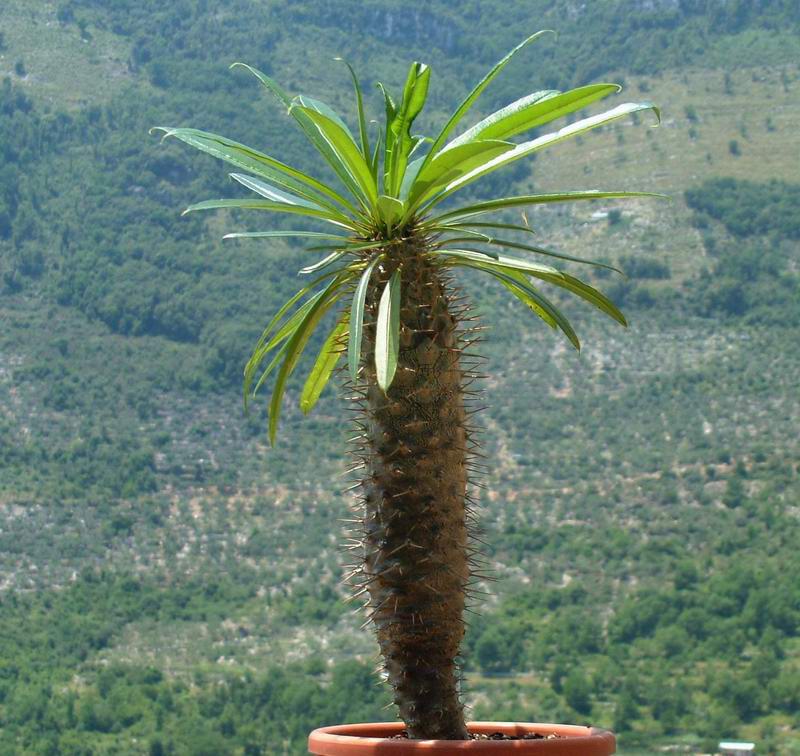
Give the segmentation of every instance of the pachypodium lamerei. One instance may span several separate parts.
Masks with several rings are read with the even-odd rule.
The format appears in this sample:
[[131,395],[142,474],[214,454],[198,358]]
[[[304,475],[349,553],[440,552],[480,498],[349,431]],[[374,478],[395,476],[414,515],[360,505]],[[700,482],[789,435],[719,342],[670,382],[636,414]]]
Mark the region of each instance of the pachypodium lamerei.
[[468,424],[476,367],[468,348],[475,337],[467,303],[454,292],[451,278],[459,267],[486,274],[579,349],[579,340],[568,320],[539,288],[540,282],[569,291],[625,326],[624,315],[603,293],[557,266],[565,262],[611,267],[533,244],[529,227],[497,214],[509,209],[564,202],[654,196],[649,193],[591,190],[497,198],[460,205],[442,203],[464,187],[494,171],[565,140],[642,110],[659,111],[650,102],[628,103],[517,143],[512,138],[574,113],[622,89],[617,84],[599,83],[565,91],[545,90],[526,95],[452,136],[483,91],[521,49],[545,33],[531,35],[499,61],[466,97],[434,139],[412,134],[412,125],[426,102],[431,69],[417,62],[411,65],[400,99],[393,99],[382,84],[386,120],[373,145],[370,140],[359,81],[348,64],[355,90],[358,133],[355,137],[343,119],[325,103],[304,95],[291,96],[268,76],[242,63],[280,103],[339,178],[332,186],[259,151],[214,134],[188,128],[160,128],[165,133],[245,171],[230,176],[255,194],[254,198],[210,200],[190,206],[185,212],[219,208],[238,208],[293,214],[325,224],[326,231],[280,230],[231,233],[226,238],[306,237],[324,257],[299,271],[312,279],[280,308],[261,335],[244,372],[245,401],[274,375],[269,411],[269,438],[274,443],[285,387],[313,333],[333,310],[333,323],[299,396],[303,412],[311,411],[340,360],[346,357],[349,387],[359,408],[355,454],[363,464],[355,575],[376,631],[387,677],[411,739],[464,739],[468,737],[459,692],[458,657],[464,630],[465,596],[473,575],[469,481],[475,444]]

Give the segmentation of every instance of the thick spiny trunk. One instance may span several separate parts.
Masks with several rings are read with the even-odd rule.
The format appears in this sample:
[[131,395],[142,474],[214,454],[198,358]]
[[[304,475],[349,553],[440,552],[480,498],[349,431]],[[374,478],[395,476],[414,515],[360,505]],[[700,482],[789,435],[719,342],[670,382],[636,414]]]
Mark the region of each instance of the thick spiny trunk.
[[[465,587],[469,577],[465,507],[467,446],[462,369],[460,365],[457,325],[440,271],[424,255],[424,240],[394,248],[387,264],[375,275],[367,297],[364,366],[365,409],[364,548],[363,577],[368,590],[370,610],[394,698],[412,739],[464,739],[468,738],[459,692],[457,659],[464,631]],[[386,396],[377,384],[374,366],[375,324],[381,289],[399,263],[402,272],[400,349],[395,379]]]

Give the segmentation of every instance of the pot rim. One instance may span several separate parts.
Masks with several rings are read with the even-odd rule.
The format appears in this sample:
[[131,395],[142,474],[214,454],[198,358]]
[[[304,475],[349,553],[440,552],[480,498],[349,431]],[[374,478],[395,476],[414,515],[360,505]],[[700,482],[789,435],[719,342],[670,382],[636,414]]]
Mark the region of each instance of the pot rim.
[[545,754],[551,756],[608,756],[615,753],[616,740],[612,732],[587,726],[542,723],[488,722],[468,722],[469,731],[486,734],[497,732],[520,736],[528,733],[557,734],[563,737],[546,740],[491,741],[487,740],[424,740],[388,739],[406,728],[402,722],[392,722],[328,726],[313,730],[308,739],[309,752],[318,756],[383,756],[402,756],[423,751],[432,752],[439,756],[462,755],[469,752],[496,754],[512,752],[522,754]]

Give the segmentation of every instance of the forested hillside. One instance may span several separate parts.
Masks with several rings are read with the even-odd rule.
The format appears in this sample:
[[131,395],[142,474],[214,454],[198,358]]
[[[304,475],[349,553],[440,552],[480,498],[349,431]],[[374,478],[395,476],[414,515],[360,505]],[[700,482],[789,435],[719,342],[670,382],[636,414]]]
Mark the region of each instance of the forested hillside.
[[602,202],[528,212],[527,221],[550,247],[619,264],[628,276],[596,275],[593,282],[624,307],[632,327],[616,330],[571,304],[585,346],[580,356],[489,287],[464,280],[487,322],[486,472],[479,498],[492,581],[471,624],[465,656],[467,696],[475,718],[591,721],[619,732],[622,753],[652,753],[654,743],[709,750],[725,736],[758,740],[761,753],[800,754],[800,483],[798,377],[800,373],[800,131],[800,6],[790,0],[656,0],[398,3],[394,0],[270,3],[248,0],[5,1],[0,15],[0,752],[33,754],[302,753],[306,732],[317,724],[385,718],[386,693],[373,678],[374,643],[344,600],[339,542],[347,509],[344,404],[330,389],[308,419],[295,407],[299,386],[291,383],[281,442],[267,449],[263,401],[241,412],[241,366],[266,322],[296,285],[296,270],[312,259],[287,242],[220,241],[227,230],[256,230],[252,216],[179,217],[195,199],[238,195],[223,166],[149,134],[151,126],[189,125],[228,135],[312,172],[320,170],[289,121],[248,74],[227,67],[237,59],[256,65],[288,87],[346,108],[352,91],[342,55],[359,70],[373,115],[383,107],[375,82],[399,89],[411,59],[432,64],[431,108],[419,130],[428,132],[495,60],[530,30],[557,29],[514,61],[478,103],[474,119],[529,91],[609,80],[625,84],[618,101],[650,99],[663,107],[661,128],[619,122],[474,185],[475,197],[502,190],[637,189],[668,193],[670,201]]

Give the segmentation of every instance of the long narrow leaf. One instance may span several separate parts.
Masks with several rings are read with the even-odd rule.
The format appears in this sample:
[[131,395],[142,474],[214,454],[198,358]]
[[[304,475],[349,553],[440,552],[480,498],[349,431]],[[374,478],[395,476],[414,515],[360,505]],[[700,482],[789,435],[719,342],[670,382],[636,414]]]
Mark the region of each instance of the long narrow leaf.
[[363,104],[363,94],[356,74],[350,63],[341,58],[335,58],[335,60],[343,62],[347,67],[350,73],[353,83],[356,96],[358,120],[359,124],[359,133],[361,148],[365,161],[369,162],[371,153],[370,149],[368,132]]
[[618,84],[600,83],[581,87],[562,93],[555,90],[548,90],[531,94],[514,102],[489,116],[450,142],[450,146],[478,139],[506,139],[582,109],[593,103],[610,95],[620,92],[622,88]]
[[304,237],[331,240],[340,240],[345,243],[348,238],[340,235],[317,232],[293,230],[274,230],[270,231],[248,232],[235,232],[229,233],[223,236],[223,240],[239,238],[279,238]]
[[[310,292],[321,282],[331,277],[332,273],[326,273],[316,278],[298,291],[282,305],[272,318],[262,333],[245,368],[243,389],[245,410],[247,407],[250,391],[255,372],[264,357],[283,337],[283,332],[280,340],[275,335],[269,346],[265,347],[270,336],[274,333],[276,328],[286,314],[296,303]],[[286,331],[287,320],[281,325],[280,332]],[[309,300],[315,299],[322,292],[317,292]],[[261,384],[266,376],[262,376],[259,385]],[[343,277],[342,282],[348,279]],[[333,275],[339,275],[335,271]]]
[[535,235],[535,231],[527,226],[516,224],[496,222],[489,222],[463,221],[465,222],[444,223],[440,225],[435,225],[430,227],[433,232],[448,232],[452,230],[463,231],[470,229],[478,228],[495,229],[517,231]]
[[268,430],[270,443],[274,445],[280,413],[281,403],[287,380],[293,371],[305,347],[312,332],[330,307],[334,304],[341,295],[337,290],[341,285],[342,281],[337,278],[332,281],[320,297],[309,310],[290,338],[286,343],[286,355],[277,376],[269,406],[269,413]]
[[607,124],[624,116],[645,110],[652,110],[660,121],[659,109],[650,102],[644,103],[624,103],[609,111],[592,116],[564,127],[557,131],[520,144],[514,149],[478,167],[452,182],[430,202],[429,207],[441,201],[464,186],[491,172],[554,144]]
[[365,301],[370,279],[375,266],[380,258],[376,256],[368,265],[362,274],[352,299],[350,319],[350,327],[348,349],[348,366],[350,375],[353,381],[356,381],[361,357],[361,345],[363,333],[363,321]]
[[521,289],[541,308],[553,319],[575,348],[580,352],[580,342],[572,326],[563,314],[545,297],[528,282],[519,277],[515,278],[500,269],[479,263],[470,263],[469,266],[482,270],[497,278]]
[[[496,278],[499,282],[524,304],[538,317],[549,326],[553,329],[557,329],[558,325],[554,318],[535,301],[530,296],[526,291],[524,285],[528,282],[522,273],[515,271],[508,271],[507,278]],[[517,285],[511,282],[517,280]]]
[[340,220],[338,214],[334,215],[329,210],[319,210],[303,206],[286,204],[267,200],[245,199],[219,199],[217,200],[209,200],[193,204],[186,208],[182,214],[201,210],[220,209],[245,209],[262,210],[307,216],[317,218],[350,230],[357,230],[352,226],[348,225],[344,220]]
[[478,140],[455,146],[441,151],[420,170],[408,194],[410,209],[460,176],[465,175],[476,168],[515,148],[514,143],[496,140]]
[[490,242],[492,237],[491,237],[486,234],[468,229],[444,229],[444,233],[459,233],[464,235],[462,236],[454,236],[441,239],[440,242],[445,246],[450,246],[454,243],[463,241],[472,242],[476,240],[480,242]]
[[532,252],[549,257],[606,269],[618,273],[622,275],[622,271],[614,266],[601,262],[557,252],[543,247],[535,246],[513,241],[494,238],[487,244],[495,246],[522,250]]
[[561,272],[553,267],[502,255],[498,255],[487,260],[485,255],[477,251],[460,249],[456,250],[442,249],[430,253],[439,256],[445,256],[449,258],[473,260],[485,264],[502,268],[507,268],[532,273],[543,273],[556,278],[561,277]]
[[377,186],[379,171],[379,165],[382,143],[382,132],[379,131],[377,137],[370,164],[370,168],[373,179]]
[[[377,203],[377,189],[369,166],[348,133],[333,120],[322,114],[298,104],[292,104],[291,112],[299,111],[305,114],[314,124],[335,155],[340,170],[344,172],[349,178],[347,182],[354,194],[365,203],[369,209],[374,209]],[[333,168],[337,166],[332,162]]]
[[[292,305],[300,298],[305,290],[301,290],[285,304],[274,317],[262,334],[245,367],[243,389],[245,409],[247,408],[256,371],[266,355],[287,338],[313,303],[319,299],[323,292],[316,293],[287,319],[268,342],[269,337],[280,320]],[[261,379],[255,389],[255,393],[271,369],[267,369],[262,375]]]
[[432,223],[440,223],[466,219],[492,212],[514,207],[575,201],[580,201],[606,199],[624,199],[646,197],[653,197],[666,198],[666,195],[648,192],[585,190],[547,194],[525,195],[484,201],[449,211],[434,217]]
[[376,328],[375,359],[376,374],[379,387],[385,392],[389,389],[394,377],[397,365],[399,345],[400,306],[401,284],[399,267],[391,276],[383,291],[379,304]]
[[156,127],[150,131],[164,131],[164,138],[174,137],[199,150],[238,167],[261,176],[310,200],[337,209],[330,200],[349,209],[354,210],[350,202],[323,183],[261,152],[221,136],[195,129],[182,128]]
[[331,265],[349,252],[346,250],[338,250],[333,252],[323,259],[309,266],[307,266],[299,270],[299,274],[305,275],[319,271]]
[[[321,132],[314,120],[308,116],[308,109],[292,107],[296,101],[281,86],[270,77],[257,69],[246,64],[237,62],[230,67],[241,67],[253,74],[288,112],[298,125],[312,144],[316,148],[349,190],[358,197],[358,192],[356,186],[342,164],[339,156]],[[321,102],[305,97],[303,101],[315,108],[320,108]],[[356,209],[350,202],[345,200],[347,207],[356,214]],[[334,121],[342,119],[335,116]],[[325,106],[328,111],[333,112]]]
[[316,361],[309,374],[302,390],[299,404],[303,413],[307,415],[317,402],[343,352],[341,341],[348,328],[348,322],[346,314],[329,334],[320,351]]
[[338,125],[341,129],[350,139],[355,145],[355,142],[348,126],[342,117],[332,108],[325,103],[317,99],[302,94],[297,96],[292,100],[292,105],[297,104],[314,111],[324,116]]
[[317,203],[298,196],[287,193],[257,178],[243,174],[235,173],[231,173],[230,177],[247,188],[248,188],[265,198],[277,202],[281,202],[285,204],[296,205],[324,211],[326,209]]
[[535,277],[567,290],[588,302],[617,322],[625,327],[629,326],[625,316],[607,296],[598,290],[574,277],[562,272],[561,276],[557,278],[544,274],[540,274]]
[[386,159],[384,167],[384,193],[391,196],[399,195],[411,151],[420,142],[413,139],[410,132],[412,124],[424,106],[427,95],[430,77],[430,67],[415,61],[411,66],[404,87],[402,99],[391,121],[387,123],[387,135],[391,134],[391,139],[387,146]]
[[516,53],[535,40],[545,34],[554,32],[550,30],[542,30],[525,39],[500,60],[474,88],[461,103],[437,136],[428,155],[428,163],[434,157],[449,135],[461,120],[481,94],[492,81],[504,68]]

